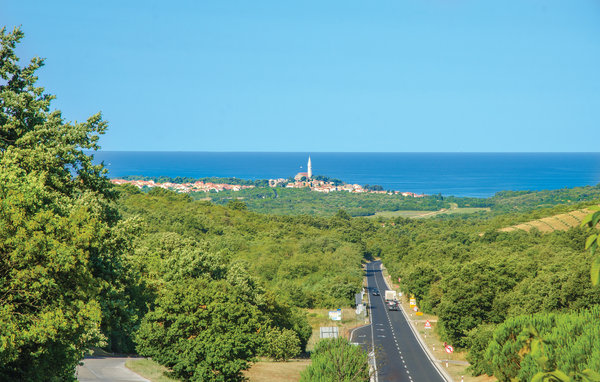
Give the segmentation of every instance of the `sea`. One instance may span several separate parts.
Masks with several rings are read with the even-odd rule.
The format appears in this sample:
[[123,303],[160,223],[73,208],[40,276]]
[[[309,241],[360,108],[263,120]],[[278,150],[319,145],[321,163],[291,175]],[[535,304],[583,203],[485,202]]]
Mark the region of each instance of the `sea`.
[[384,189],[429,194],[436,194],[472,197],[489,197],[502,190],[538,190],[557,189],[600,184],[600,153],[338,153],[316,152],[312,153],[254,152],[149,152],[99,151],[93,153],[95,163],[103,163],[108,170],[110,178],[118,178],[127,175],[186,177],[198,178],[207,177],[234,177],[251,180],[284,178],[293,177],[297,172],[307,172],[307,160],[311,157],[313,175],[323,175],[341,180],[347,183],[366,185],[381,185]]

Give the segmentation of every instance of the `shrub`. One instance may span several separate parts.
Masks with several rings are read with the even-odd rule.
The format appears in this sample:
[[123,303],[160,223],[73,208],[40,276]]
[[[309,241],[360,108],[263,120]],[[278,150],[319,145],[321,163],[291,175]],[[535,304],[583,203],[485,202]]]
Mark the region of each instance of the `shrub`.
[[345,381],[369,381],[370,376],[368,360],[367,354],[359,347],[351,344],[345,338],[339,338],[335,339],[324,339],[317,343],[311,357],[312,362],[302,374],[300,381],[344,382]]

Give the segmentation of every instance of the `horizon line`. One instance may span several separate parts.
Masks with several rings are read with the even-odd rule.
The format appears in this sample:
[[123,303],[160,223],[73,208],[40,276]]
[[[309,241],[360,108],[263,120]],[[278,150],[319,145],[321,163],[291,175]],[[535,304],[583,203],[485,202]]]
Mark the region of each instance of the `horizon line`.
[[199,151],[185,150],[106,150],[100,149],[96,150],[84,149],[83,152],[118,152],[155,153],[254,153],[309,154],[390,154],[600,154],[600,150],[596,152],[592,151],[236,151],[238,150],[226,151],[198,150]]

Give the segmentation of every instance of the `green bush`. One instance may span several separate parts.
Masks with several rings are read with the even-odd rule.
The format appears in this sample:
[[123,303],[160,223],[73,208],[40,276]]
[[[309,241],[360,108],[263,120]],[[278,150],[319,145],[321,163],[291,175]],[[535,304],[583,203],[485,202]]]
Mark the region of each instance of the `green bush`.
[[352,345],[344,338],[338,338],[334,339],[323,339],[317,343],[311,357],[312,363],[302,372],[300,381],[306,382],[311,381],[330,382],[369,381],[370,374],[367,354],[358,346]]
[[493,375],[493,371],[491,363],[485,358],[486,351],[488,346],[492,340],[495,327],[494,325],[485,324],[472,329],[469,333],[466,339],[467,347],[469,348],[469,352],[467,356],[467,359],[470,364],[469,370],[474,375],[483,375],[481,374]]
[[300,340],[294,331],[287,329],[270,328],[265,335],[264,343],[262,348],[261,355],[272,358],[277,361],[285,361],[296,356],[300,353]]
[[494,331],[493,339],[489,344],[486,352],[484,361],[490,364],[494,375],[501,381],[509,381],[515,378],[521,381],[530,381],[536,374],[558,370],[569,375],[574,375],[590,370],[596,371],[600,370],[600,332],[599,328],[600,306],[596,306],[587,310],[569,313],[542,313],[509,318]]

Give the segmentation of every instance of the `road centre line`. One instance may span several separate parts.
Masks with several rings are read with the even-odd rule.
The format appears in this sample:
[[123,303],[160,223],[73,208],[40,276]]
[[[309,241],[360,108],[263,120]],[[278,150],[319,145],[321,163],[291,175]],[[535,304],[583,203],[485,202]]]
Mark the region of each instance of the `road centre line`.
[[[417,342],[434,368],[442,378],[443,380],[448,381],[452,381],[452,379],[447,372],[447,371],[437,364],[437,359],[430,352],[427,346],[423,344],[423,340],[419,335],[414,327],[403,306],[400,306],[400,310],[404,317]],[[383,278],[382,267],[383,263],[381,261],[379,268],[382,277],[385,284],[386,288],[392,290],[387,281],[384,276]],[[379,290],[378,282],[376,278],[375,279]],[[388,318],[389,321],[389,315]]]

